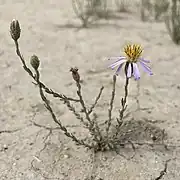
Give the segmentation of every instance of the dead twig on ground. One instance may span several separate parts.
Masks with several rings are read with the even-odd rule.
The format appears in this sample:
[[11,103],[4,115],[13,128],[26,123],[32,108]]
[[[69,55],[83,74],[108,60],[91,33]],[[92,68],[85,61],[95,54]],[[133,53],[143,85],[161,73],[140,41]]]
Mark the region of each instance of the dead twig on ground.
[[161,171],[159,176],[154,179],[154,180],[158,180],[162,179],[167,172],[168,162],[172,159],[170,159],[166,161],[164,167],[165,168]]
[[13,133],[21,130],[21,128],[17,129],[11,130],[2,130],[1,129],[0,134],[7,133]]

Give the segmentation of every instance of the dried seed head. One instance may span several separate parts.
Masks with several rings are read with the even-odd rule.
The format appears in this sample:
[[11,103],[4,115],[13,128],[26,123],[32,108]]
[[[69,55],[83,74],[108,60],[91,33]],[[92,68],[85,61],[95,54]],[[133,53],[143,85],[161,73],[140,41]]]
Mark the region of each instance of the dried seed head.
[[37,70],[40,64],[40,61],[36,55],[32,55],[30,61],[31,66],[36,70]]
[[70,71],[72,72],[72,76],[74,80],[78,83],[80,82],[80,76],[78,72],[78,68],[76,66],[75,68],[71,68]]
[[20,38],[21,28],[20,30],[20,25],[18,21],[18,20],[13,19],[10,25],[10,33],[13,40],[16,41]]

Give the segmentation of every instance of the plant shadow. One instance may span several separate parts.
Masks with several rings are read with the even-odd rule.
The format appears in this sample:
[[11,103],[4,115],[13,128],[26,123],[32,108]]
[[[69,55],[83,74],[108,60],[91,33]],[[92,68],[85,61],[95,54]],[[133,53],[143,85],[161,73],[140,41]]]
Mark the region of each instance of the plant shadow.
[[[122,147],[126,147],[126,145],[129,145],[133,148],[135,148],[135,145],[139,146],[146,145],[152,147],[157,147],[155,146],[162,147],[164,150],[165,146],[165,145],[164,141],[166,140],[168,136],[166,132],[165,131],[154,124],[151,123],[144,120],[136,120],[132,119],[134,120],[129,120],[124,122],[117,136],[116,143],[117,148],[118,146],[118,153]],[[112,133],[116,131],[115,130],[113,127],[112,132]]]

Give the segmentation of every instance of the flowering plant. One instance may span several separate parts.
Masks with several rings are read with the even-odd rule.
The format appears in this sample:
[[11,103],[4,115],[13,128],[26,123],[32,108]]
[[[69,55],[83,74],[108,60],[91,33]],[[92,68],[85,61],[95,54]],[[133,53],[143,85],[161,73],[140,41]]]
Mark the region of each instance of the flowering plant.
[[[70,71],[77,87],[77,98],[68,97],[64,94],[56,92],[50,88],[47,87],[41,80],[41,75],[39,71],[40,62],[39,58],[35,55],[31,55],[30,63],[34,70],[33,72],[26,64],[26,62],[20,51],[19,46],[19,40],[21,33],[20,25],[18,20],[13,20],[10,25],[10,32],[11,36],[15,43],[16,51],[17,56],[19,57],[24,69],[33,79],[38,87],[40,96],[45,105],[45,107],[51,115],[53,120],[58,127],[52,129],[60,129],[68,137],[75,141],[77,145],[81,145],[94,150],[95,151],[102,151],[110,149],[117,150],[117,145],[125,143],[122,139],[118,139],[117,137],[123,125],[124,113],[127,107],[128,88],[129,80],[133,75],[136,81],[140,79],[140,72],[138,66],[139,63],[145,71],[150,75],[153,74],[150,68],[147,64],[151,62],[141,57],[142,49],[140,45],[128,45],[124,47],[125,56],[121,56],[109,59],[115,59],[116,61],[112,63],[109,67],[113,69],[117,67],[115,74],[113,76],[113,80],[112,95],[109,103],[108,116],[108,120],[104,123],[106,127],[102,129],[98,122],[97,115],[94,110],[102,94],[104,87],[101,87],[99,93],[95,99],[94,103],[89,108],[85,102],[82,92],[81,77],[79,73],[78,68],[71,68]],[[61,120],[57,117],[51,106],[50,102],[47,98],[46,94],[49,94],[56,98],[59,98],[66,105],[70,112],[74,114],[75,118],[79,119],[83,126],[88,129],[91,135],[91,143],[87,142],[86,139],[81,139],[77,137],[72,133],[63,125]],[[116,88],[116,79],[118,74],[122,69],[124,65],[124,70],[126,79],[124,92],[125,91],[124,97],[121,100],[121,107],[119,111],[119,117],[117,117],[115,122],[113,121],[112,114],[114,103]],[[79,103],[81,110],[79,111],[74,107],[72,103]],[[111,132],[113,122],[115,124],[116,130]],[[35,123],[33,124],[39,127],[44,127],[44,126]],[[45,127],[47,130],[52,128]],[[84,115],[83,117],[82,112]]]

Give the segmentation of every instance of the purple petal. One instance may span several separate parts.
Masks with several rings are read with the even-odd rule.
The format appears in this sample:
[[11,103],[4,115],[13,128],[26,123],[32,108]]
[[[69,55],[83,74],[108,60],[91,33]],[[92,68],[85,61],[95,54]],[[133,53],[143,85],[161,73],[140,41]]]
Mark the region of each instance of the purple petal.
[[123,58],[124,59],[120,59],[109,66],[107,66],[113,69],[117,66],[121,65],[122,64],[127,61],[127,60]]
[[123,65],[123,62],[122,65],[121,63],[116,71],[116,75],[119,74],[120,71]]
[[114,60],[118,59],[119,60],[122,58],[127,58],[124,56],[118,56],[116,57],[111,57],[107,60]]
[[147,64],[142,61],[139,61],[141,65],[143,64],[145,66],[149,69],[151,69]]
[[153,75],[153,74],[149,66],[148,66],[144,63],[140,61],[140,63],[144,71],[148,73],[149,75]]
[[127,69],[127,76],[129,79],[132,75],[132,67],[130,62]]
[[120,57],[112,57],[107,60],[116,60],[116,61],[112,63],[114,64],[124,59],[126,59],[126,57],[122,56],[118,56]]
[[150,61],[143,58],[139,58],[139,60],[145,63],[150,63]]
[[139,80],[140,78],[140,72],[136,63],[133,63],[133,73],[135,80]]

